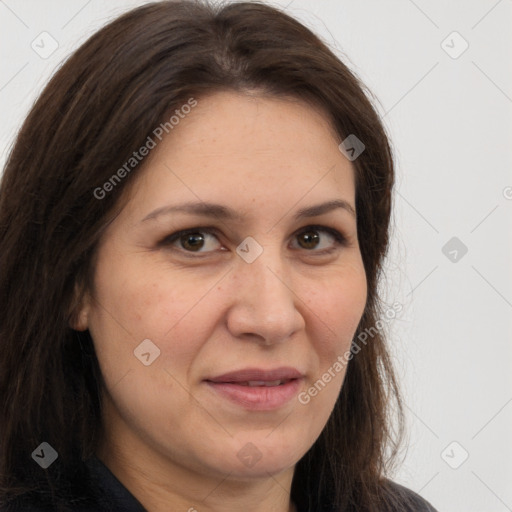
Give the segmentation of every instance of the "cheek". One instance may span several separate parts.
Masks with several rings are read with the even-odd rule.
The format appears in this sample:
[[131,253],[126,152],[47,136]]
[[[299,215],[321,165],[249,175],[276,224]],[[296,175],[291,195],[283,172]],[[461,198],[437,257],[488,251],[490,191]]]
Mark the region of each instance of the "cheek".
[[[134,350],[147,338],[159,348],[160,354],[155,361],[156,366],[176,366],[177,361],[183,363],[192,358],[208,331],[209,292],[214,281],[194,280],[185,272],[162,272],[162,268],[149,264],[137,264],[137,258],[116,258],[111,255],[98,265],[98,270],[95,278],[96,288],[96,298],[90,320],[90,330],[96,345],[99,358],[103,360],[107,371],[112,367],[131,368],[134,364]],[[199,309],[202,313],[200,322],[196,315]],[[195,323],[190,323],[195,316]]]
[[299,404],[310,418],[316,418],[309,424],[308,431],[310,438],[316,438],[324,427],[332,412],[344,382],[348,362],[346,355],[349,350],[366,304],[366,282],[364,271],[334,273],[322,286],[317,286],[311,291],[309,300],[310,314],[310,331],[308,335],[313,351],[310,359],[312,372],[304,387],[298,397]]
[[299,401],[316,419],[312,435],[318,435],[330,416],[343,384],[346,372],[348,361],[347,357],[358,325],[365,309],[367,296],[367,284],[364,270],[359,266],[354,266],[351,271],[333,273],[330,279],[321,286],[316,287],[310,292],[309,307],[311,308],[310,321],[313,326],[308,336],[312,343],[316,359],[313,373],[299,397]]
[[322,352],[329,357],[334,358],[349,348],[365,308],[367,297],[367,284],[364,269],[358,266],[345,271],[333,274],[329,280],[325,280],[323,284],[312,289],[309,294],[308,306],[316,317],[315,324],[319,326],[318,329],[324,331],[325,336],[320,339],[316,336],[318,343],[325,339]]

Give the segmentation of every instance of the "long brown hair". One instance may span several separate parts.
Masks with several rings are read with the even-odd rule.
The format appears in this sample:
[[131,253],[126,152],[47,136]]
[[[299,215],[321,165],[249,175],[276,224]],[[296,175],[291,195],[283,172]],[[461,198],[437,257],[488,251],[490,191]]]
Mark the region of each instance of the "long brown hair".
[[[122,196],[140,169],[136,167],[99,199],[96,190],[108,181],[169,115],[192,97],[198,99],[216,91],[257,91],[263,95],[300,98],[326,111],[341,141],[352,133],[365,144],[365,151],[354,161],[358,236],[368,284],[368,301],[354,339],[376,325],[384,307],[376,292],[388,246],[394,167],[389,141],[365,87],[332,50],[308,29],[282,11],[261,3],[247,2],[213,6],[204,1],[159,1],[134,9],[102,28],[72,54],[47,85],[24,122],[5,167],[0,190],[0,422],[2,445],[0,457],[0,495],[3,503],[23,494],[64,511],[66,504],[92,502],[94,493],[84,461],[95,453],[101,431],[100,371],[89,333],[71,330],[70,321],[80,299],[91,284],[95,252],[104,229],[122,207]],[[394,465],[404,431],[403,411],[397,382],[381,329],[350,360],[340,395],[320,437],[296,466],[291,491],[292,501],[309,504],[309,511],[334,510],[380,510],[394,499],[386,478]],[[58,450],[58,462],[43,470],[31,460],[31,453],[43,440]]]

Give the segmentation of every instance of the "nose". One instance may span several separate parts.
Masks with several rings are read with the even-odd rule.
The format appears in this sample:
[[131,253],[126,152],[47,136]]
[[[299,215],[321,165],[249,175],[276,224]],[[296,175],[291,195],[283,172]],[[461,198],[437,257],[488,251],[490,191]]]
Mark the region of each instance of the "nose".
[[302,302],[290,279],[290,263],[282,260],[278,249],[274,250],[266,248],[260,256],[252,263],[248,263],[241,258],[236,262],[231,278],[231,289],[232,304],[228,311],[227,324],[229,331],[234,337],[247,339],[252,338],[269,345],[285,341],[305,327],[304,317],[296,307]]

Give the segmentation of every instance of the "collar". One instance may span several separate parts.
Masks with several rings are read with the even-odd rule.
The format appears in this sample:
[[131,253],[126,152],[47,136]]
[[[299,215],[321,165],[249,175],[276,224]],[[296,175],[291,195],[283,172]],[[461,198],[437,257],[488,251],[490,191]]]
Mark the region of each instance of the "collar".
[[109,499],[109,512],[147,512],[140,502],[135,498],[102,461],[95,456],[85,462],[88,467],[91,474],[96,480],[98,484]]

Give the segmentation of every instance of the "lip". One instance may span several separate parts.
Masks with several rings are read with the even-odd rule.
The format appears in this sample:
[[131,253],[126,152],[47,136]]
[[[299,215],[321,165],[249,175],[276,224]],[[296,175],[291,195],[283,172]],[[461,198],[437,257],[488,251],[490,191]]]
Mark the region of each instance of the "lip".
[[[289,367],[281,367],[276,369],[264,370],[256,368],[248,368],[224,374],[220,376],[205,379],[205,383],[219,396],[248,410],[261,411],[268,411],[277,409],[288,403],[298,392],[302,385],[304,376],[297,369]],[[240,383],[250,381],[275,381],[278,380],[287,380],[283,384],[275,386],[257,386],[251,387]]]
[[207,385],[222,397],[248,410],[261,411],[268,411],[277,409],[283,406],[296,396],[303,382],[303,378],[297,378],[289,381],[283,384],[271,387],[261,386],[252,387],[233,382],[228,383],[205,381]]
[[303,374],[294,367],[283,367],[285,366],[273,369],[247,368],[226,373],[220,376],[210,377],[204,380],[216,383],[247,382],[248,381],[272,381],[279,380],[298,379],[303,377]]

